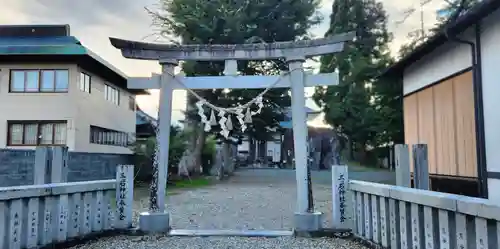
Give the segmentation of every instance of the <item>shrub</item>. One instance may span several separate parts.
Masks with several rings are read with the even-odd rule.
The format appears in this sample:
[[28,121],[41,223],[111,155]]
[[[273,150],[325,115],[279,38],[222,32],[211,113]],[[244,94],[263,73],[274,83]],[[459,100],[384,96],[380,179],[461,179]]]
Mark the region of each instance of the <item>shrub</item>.
[[[132,149],[135,155],[136,175],[137,175],[136,179],[142,181],[147,181],[151,180],[152,172],[152,167],[157,141],[155,135],[144,140],[137,140]],[[182,130],[178,127],[173,127],[172,125],[170,135],[169,158],[169,175],[177,175],[178,165],[186,148],[189,137],[193,132]],[[214,136],[208,136],[205,141],[205,144],[202,153],[202,166],[204,174],[209,174],[216,149],[215,146],[216,142]]]

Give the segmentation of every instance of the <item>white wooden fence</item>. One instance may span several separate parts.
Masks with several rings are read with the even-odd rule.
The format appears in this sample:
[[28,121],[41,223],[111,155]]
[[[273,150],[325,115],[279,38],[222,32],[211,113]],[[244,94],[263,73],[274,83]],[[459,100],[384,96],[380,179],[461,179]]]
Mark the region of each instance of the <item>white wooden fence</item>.
[[[80,238],[105,231],[127,229],[132,227],[133,177],[133,165],[121,165],[117,167],[116,179],[68,183],[61,181],[65,178],[66,160],[52,160],[51,180],[55,183],[0,188],[0,248],[18,249],[23,248],[35,248],[64,242],[71,239]],[[37,161],[43,166],[35,167],[35,182],[43,182],[45,177],[45,163],[41,163],[45,159]],[[67,158],[65,148],[56,148],[53,159],[58,157],[62,159]],[[45,157],[47,150],[36,150],[39,155]]]
[[354,223],[353,233],[365,241],[369,241],[384,248],[399,249],[432,249],[437,248],[450,249],[474,248],[479,249],[500,248],[500,206],[484,199],[411,188],[351,180],[349,186],[352,193],[352,203]]

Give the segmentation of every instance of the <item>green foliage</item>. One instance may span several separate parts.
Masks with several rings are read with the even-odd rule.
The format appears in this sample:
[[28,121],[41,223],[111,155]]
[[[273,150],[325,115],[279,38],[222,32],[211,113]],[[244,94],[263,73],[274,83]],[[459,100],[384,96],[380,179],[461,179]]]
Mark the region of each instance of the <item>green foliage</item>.
[[211,135],[206,138],[205,143],[201,156],[202,173],[205,175],[209,175],[210,173],[211,168],[212,168],[216,153],[216,141],[215,136]]
[[[255,42],[263,42],[288,41],[307,36],[307,30],[313,25],[319,23],[320,19],[317,11],[319,0],[308,0],[302,1],[290,0],[160,0],[160,12],[151,12],[157,25],[164,35],[177,37],[185,44],[237,44]],[[253,126],[248,129],[248,134],[257,139],[266,139],[270,134],[265,127],[276,127],[284,117],[280,109],[290,105],[290,97],[287,89],[272,89],[264,98],[264,107],[261,114],[254,118]],[[221,89],[197,91],[197,93],[212,103],[224,107],[228,107],[243,104],[256,97],[262,90],[258,89],[232,90],[226,93]],[[282,61],[265,62],[245,61],[239,61],[238,68],[242,75],[254,75],[273,74],[286,67]],[[215,76],[222,75],[224,67],[224,62],[197,62],[191,61],[183,64],[183,69],[187,76],[210,75]],[[192,110],[187,112],[188,119],[198,121],[198,116]],[[232,124],[236,127],[235,131],[239,131],[239,125],[234,116]],[[190,96],[188,101],[191,105],[198,100]],[[219,127],[214,127],[213,133],[218,136]],[[207,109],[206,116],[210,115]],[[231,134],[237,136],[243,134]]]
[[[190,133],[182,131],[180,127],[176,126],[171,126],[170,138],[169,155],[169,168],[173,168],[176,167],[182,156],[184,150],[186,146],[185,142]],[[140,164],[145,165],[151,164],[154,158],[157,141],[155,135],[144,140],[137,140],[132,149],[135,155],[141,158]]]
[[170,140],[169,153],[169,167],[177,167],[181,159],[186,148],[186,142],[189,136],[189,133],[185,133],[181,132],[177,134],[172,136],[171,136]]
[[154,156],[156,144],[156,137],[151,137],[147,138],[144,140],[136,140],[134,144],[133,143],[132,148],[131,148],[135,155],[143,156],[147,158],[151,158]]
[[317,104],[324,109],[326,122],[332,125],[338,133],[346,136],[358,150],[365,150],[367,145],[375,146],[393,141],[400,131],[401,106],[395,100],[400,93],[400,89],[389,82],[382,82],[377,78],[381,73],[392,61],[388,47],[391,36],[387,29],[387,16],[382,4],[374,0],[348,0],[344,1],[334,1],[329,29],[326,35],[351,31],[357,31],[357,40],[346,45],[343,52],[332,55],[322,56],[321,61],[321,72],[331,72],[338,69],[340,78],[340,85],[326,88],[318,87],[313,97]]
[[169,188],[178,189],[187,189],[205,187],[211,185],[212,183],[209,179],[202,177],[201,178],[189,179],[185,179],[177,181],[174,182],[173,186],[169,186]]
[[399,50],[398,53],[400,59],[408,55],[421,43],[421,39],[417,39],[413,38],[407,43],[402,45]]
[[210,136],[206,138],[205,145],[203,149],[203,154],[211,155],[215,155],[216,151],[216,140],[214,136]]
[[[183,130],[177,126],[171,126],[169,156],[169,172],[173,173],[176,172],[177,167],[187,146],[187,142],[192,135],[193,137],[193,131],[187,130],[188,129]],[[139,167],[144,167],[151,168],[154,157],[157,141],[155,135],[144,140],[140,140],[136,142],[133,148],[132,148],[136,157]],[[215,154],[215,140],[213,136],[209,136],[205,141],[203,149],[203,155],[211,160]],[[211,164],[203,163],[204,170],[208,170],[209,172]]]

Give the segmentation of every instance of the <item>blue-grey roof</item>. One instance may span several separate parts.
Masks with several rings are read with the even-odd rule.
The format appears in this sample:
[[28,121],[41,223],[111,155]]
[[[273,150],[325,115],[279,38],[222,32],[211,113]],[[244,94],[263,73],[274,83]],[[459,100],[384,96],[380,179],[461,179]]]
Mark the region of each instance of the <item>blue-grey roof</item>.
[[0,41],[0,55],[87,55],[110,69],[123,78],[127,79],[126,75],[118,69],[84,46],[81,43],[76,37],[70,36],[53,36],[49,37],[3,37]]
[[[306,114],[307,115],[317,114],[321,112],[322,111],[318,111],[314,110],[313,109],[306,106],[303,108],[305,108]],[[285,113],[286,117],[290,118],[290,119],[292,118],[292,114],[291,107],[289,107],[285,109]]]
[[0,40],[0,46],[3,47],[31,46],[35,46],[39,47],[49,45],[73,45],[73,44],[82,46],[79,40],[72,36],[54,36],[50,37],[2,37]]
[[[284,111],[287,120],[278,123],[283,128],[288,129],[292,129],[292,114],[291,109],[289,106],[287,109],[286,107]],[[314,115],[317,115],[321,113],[321,111],[317,111],[305,106],[306,116],[308,120],[311,118],[317,117]]]
[[149,115],[143,111],[141,109],[137,108],[136,113],[136,125],[149,124],[147,123],[151,124],[156,127],[157,125],[157,119],[154,118]]

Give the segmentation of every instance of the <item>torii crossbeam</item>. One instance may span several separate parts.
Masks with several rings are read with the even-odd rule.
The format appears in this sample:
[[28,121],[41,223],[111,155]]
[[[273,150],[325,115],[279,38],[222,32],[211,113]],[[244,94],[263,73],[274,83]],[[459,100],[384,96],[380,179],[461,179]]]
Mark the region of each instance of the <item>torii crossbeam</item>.
[[[183,89],[187,88],[192,89],[224,89],[228,88],[233,89],[263,89],[268,87],[277,81],[281,76],[265,76],[261,75],[249,76],[208,76],[186,77],[179,73],[176,78],[184,83],[182,85],[175,81],[171,83],[173,89]],[[157,74],[153,74],[152,77],[137,77],[129,78],[127,85],[129,89],[161,89],[161,75]],[[331,85],[338,85],[338,73],[333,73],[320,74],[314,75],[310,74],[306,74],[305,87],[309,87]],[[291,88],[291,81],[289,76],[284,76],[286,77],[278,82],[273,88]]]
[[[168,163],[168,153],[172,100],[172,90],[186,87],[192,89],[235,88],[267,88],[277,80],[279,76],[237,76],[233,75],[223,76],[188,77],[173,75],[174,67],[178,65],[178,60],[212,61],[263,60],[285,58],[289,66],[290,74],[278,84],[272,87],[290,87],[292,96],[292,115],[297,187],[297,210],[295,214],[295,231],[318,231],[321,227],[321,213],[311,210],[311,202],[308,190],[307,161],[307,132],[304,87],[324,85],[334,85],[338,83],[338,73],[312,75],[304,72],[303,67],[306,58],[321,55],[342,52],[345,43],[354,40],[355,32],[351,32],[320,39],[291,42],[284,42],[253,44],[232,44],[188,45],[156,44],[124,40],[115,38],[110,38],[112,45],[121,50],[123,56],[130,59],[157,60],[162,66],[162,74],[144,78],[130,78],[127,86],[132,89],[160,89],[160,96],[159,119],[161,123],[159,134],[159,160],[155,177],[156,189],[152,195],[156,197],[155,207],[148,213],[142,213],[139,221],[140,229],[146,232],[154,232],[167,231],[170,227],[168,214],[165,210],[165,193]],[[179,79],[183,84],[176,83]]]

